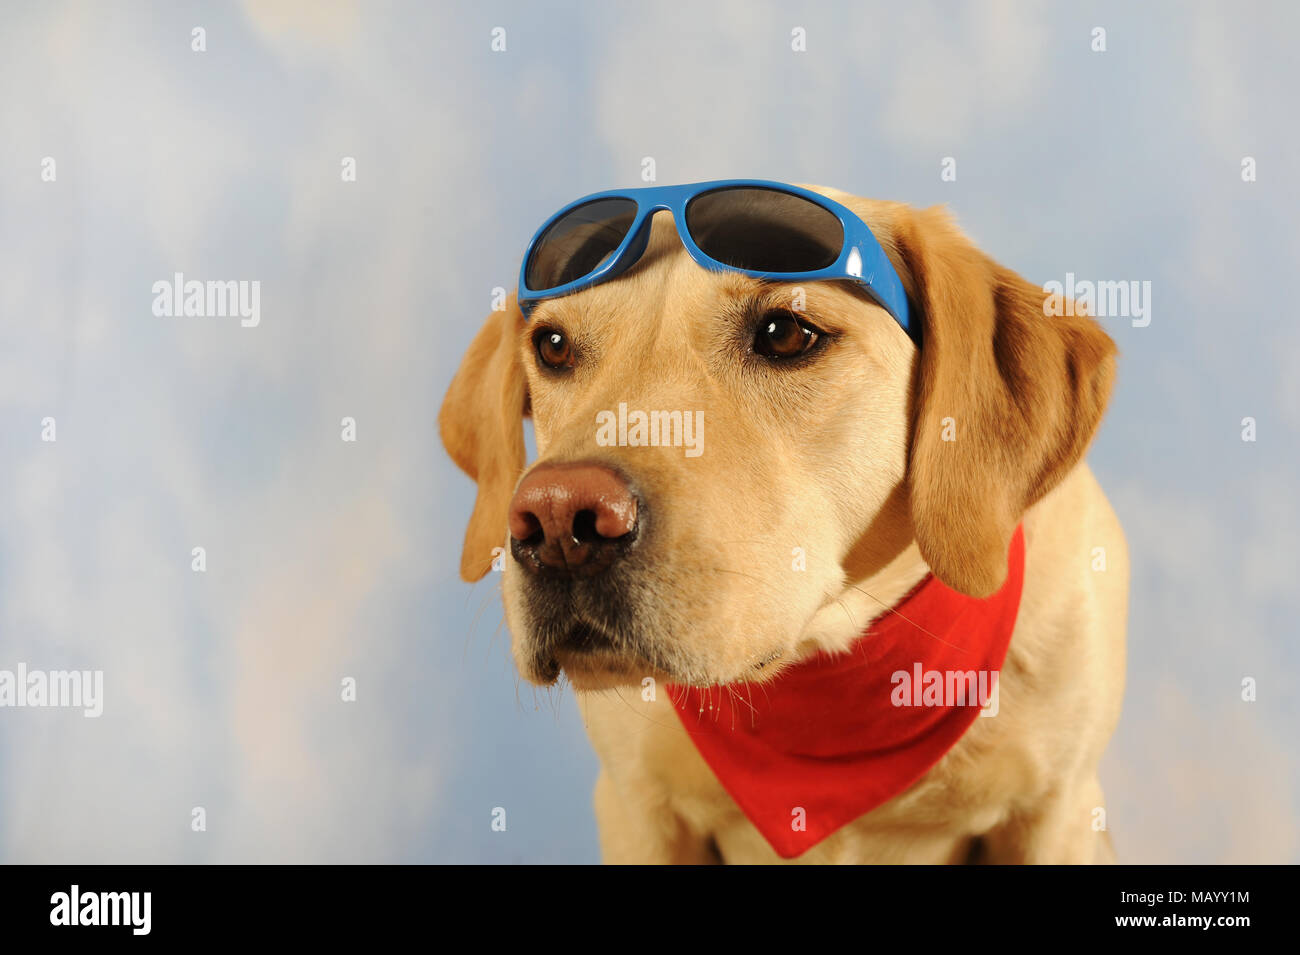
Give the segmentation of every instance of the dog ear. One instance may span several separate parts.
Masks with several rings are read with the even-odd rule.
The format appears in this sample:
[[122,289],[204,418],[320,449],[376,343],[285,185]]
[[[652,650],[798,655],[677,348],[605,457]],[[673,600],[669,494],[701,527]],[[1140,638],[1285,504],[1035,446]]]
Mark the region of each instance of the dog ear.
[[470,345],[444,399],[438,419],[442,443],[457,466],[478,483],[476,501],[465,536],[460,566],[460,577],[471,582],[481,579],[491,567],[494,548],[505,546],[508,506],[515,486],[526,462],[522,423],[526,408],[526,384],[517,349],[519,335],[525,321],[512,294],[503,310],[491,314]]
[[1025,511],[1058,484],[1082,457],[1097,428],[1110,395],[1115,369],[1115,344],[1093,319],[1080,314],[1063,315],[1064,308],[1046,309],[1047,293],[989,259],[964,237],[940,207],[903,216],[896,234],[898,252],[913,280],[914,302],[921,310],[922,338],[908,465],[911,512],[919,550],[937,577],[956,590],[980,598],[998,590],[1006,575],[1010,538]]

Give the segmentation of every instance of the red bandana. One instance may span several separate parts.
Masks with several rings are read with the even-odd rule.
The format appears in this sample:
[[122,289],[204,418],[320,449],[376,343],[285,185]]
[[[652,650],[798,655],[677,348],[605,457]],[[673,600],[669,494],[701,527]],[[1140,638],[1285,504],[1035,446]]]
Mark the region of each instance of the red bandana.
[[874,621],[846,654],[820,654],[786,669],[773,682],[759,686],[737,685],[732,692],[669,686],[670,697],[688,733],[724,788],[781,858],[795,858],[835,831],[901,793],[917,781],[970,729],[985,700],[996,713],[996,680],[1007,651],[1020,603],[1024,565],[1023,530],[1018,527],[1012,540],[1007,580],[998,592],[982,601],[956,592],[930,575],[891,612]]

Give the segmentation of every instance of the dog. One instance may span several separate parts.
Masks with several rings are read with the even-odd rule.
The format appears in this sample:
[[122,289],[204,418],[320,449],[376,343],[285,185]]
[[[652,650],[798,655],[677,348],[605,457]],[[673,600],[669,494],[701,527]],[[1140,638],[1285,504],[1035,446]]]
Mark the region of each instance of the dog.
[[[640,260],[615,279],[541,302],[525,318],[514,296],[485,320],[450,384],[439,418],[443,445],[478,488],[459,567],[464,580],[479,580],[497,563],[514,660],[523,678],[539,686],[570,682],[601,766],[593,803],[607,863],[1086,863],[1114,861],[1097,765],[1118,720],[1124,683],[1128,558],[1122,527],[1083,457],[1108,404],[1116,367],[1116,346],[1096,322],[1078,309],[1045,311],[1045,293],[976,248],[942,208],[921,209],[808,186],[854,212],[869,228],[898,274],[921,330],[919,348],[873,298],[846,282],[776,282],[702,267],[687,254],[669,216],[655,215]],[[979,611],[999,599],[1004,623],[985,660],[996,673],[996,713],[986,720],[969,714],[938,750],[908,761],[877,785],[878,754],[856,774],[835,775],[840,733],[869,749],[875,727],[891,726],[914,708],[885,709],[824,668],[852,658],[860,677],[899,688],[899,675],[873,670],[873,629],[894,620],[914,624],[913,647],[959,655],[967,629],[941,633],[943,609],[923,628],[907,608],[925,588]],[[819,708],[787,750],[758,767],[729,746],[785,684],[799,676]],[[701,415],[700,455],[687,455],[673,413]],[[532,417],[538,460],[526,468],[523,418]],[[791,793],[773,809],[780,819],[761,817],[765,793]],[[830,810],[797,803],[803,785]]]

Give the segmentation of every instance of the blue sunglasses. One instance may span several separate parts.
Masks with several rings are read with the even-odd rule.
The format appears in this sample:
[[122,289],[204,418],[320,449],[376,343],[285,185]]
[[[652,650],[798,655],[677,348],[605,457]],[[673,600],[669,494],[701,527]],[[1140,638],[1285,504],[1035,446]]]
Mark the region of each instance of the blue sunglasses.
[[701,183],[600,192],[577,200],[551,216],[532,238],[522,263],[517,300],[525,317],[542,300],[568,295],[616,278],[637,263],[648,245],[651,217],[660,210],[671,212],[685,250],[702,267],[715,271],[730,271],[771,282],[845,280],[860,284],[919,346],[920,329],[910,321],[907,298],[898,275],[867,225],[848,208],[819,194],[787,184],[757,180],[722,180]]

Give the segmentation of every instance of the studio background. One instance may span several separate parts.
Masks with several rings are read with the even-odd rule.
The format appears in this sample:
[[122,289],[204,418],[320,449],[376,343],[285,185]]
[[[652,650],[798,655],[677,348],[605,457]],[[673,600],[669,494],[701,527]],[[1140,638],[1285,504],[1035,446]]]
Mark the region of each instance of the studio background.
[[[835,186],[856,194],[947,206],[982,249],[1035,283],[1077,278],[1152,282],[1151,324],[1104,320],[1121,350],[1118,387],[1089,459],[1128,533],[1133,569],[1125,711],[1102,766],[1111,828],[1122,862],[1300,862],[1295,755],[1300,485],[1300,331],[1289,292],[1300,256],[1295,4],[775,3],[303,3],[3,3],[0,69],[0,668],[103,669],[105,713],[0,708],[0,862],[594,862],[599,857],[590,796],[597,769],[570,691],[534,692],[512,669],[495,576],[471,588],[455,575],[474,490],[440,449],[435,418],[451,374],[540,221],[564,203],[596,189],[639,185],[646,156],[663,184],[742,176]],[[178,272],[197,279],[261,281],[261,320],[154,316],[152,284]],[[341,441],[341,418],[357,420],[357,441]],[[191,571],[193,547],[206,548],[207,572]],[[57,442],[41,441],[43,418],[57,419]],[[343,678],[356,679],[357,702],[340,701]],[[207,831],[191,831],[193,807],[206,809]],[[491,830],[493,808],[507,809],[507,831]],[[356,182],[341,180],[343,157],[356,158]],[[1257,441],[1242,441],[1244,417],[1257,419]],[[956,181],[940,180],[944,157],[956,159]],[[1242,181],[1243,158],[1256,160],[1257,182]],[[1093,28],[1106,29],[1106,52],[1093,52]],[[791,50],[793,29],[806,31],[806,53]],[[1241,700],[1246,677],[1257,680],[1257,701]],[[191,50],[194,27],[205,29],[206,52]]]

